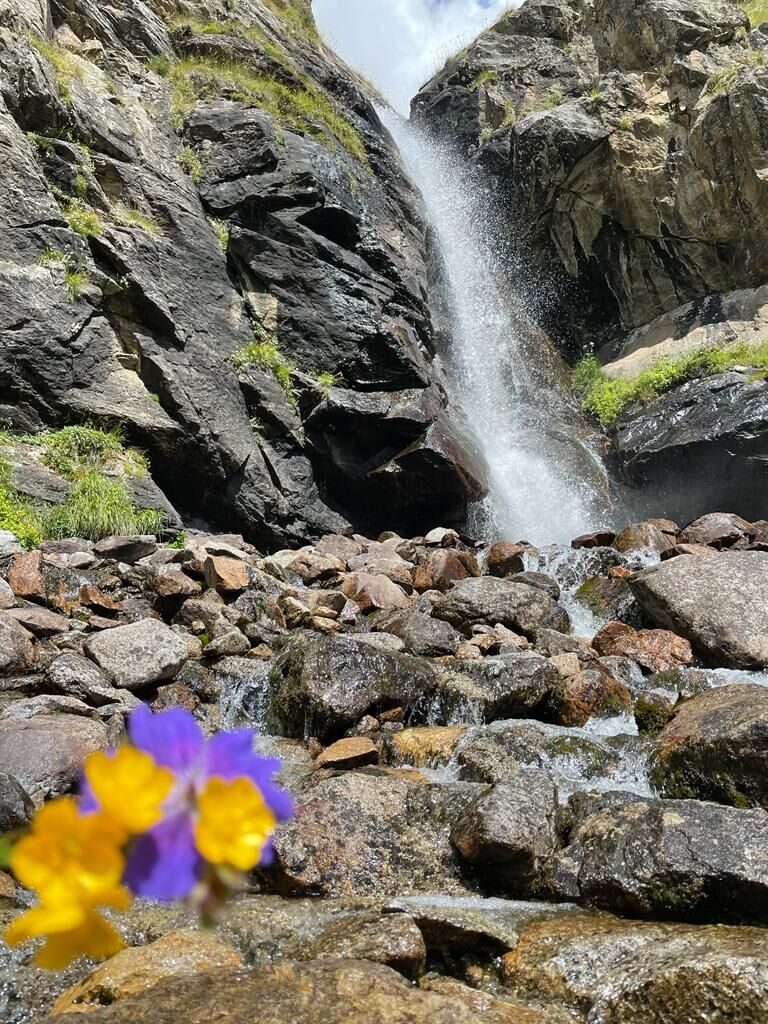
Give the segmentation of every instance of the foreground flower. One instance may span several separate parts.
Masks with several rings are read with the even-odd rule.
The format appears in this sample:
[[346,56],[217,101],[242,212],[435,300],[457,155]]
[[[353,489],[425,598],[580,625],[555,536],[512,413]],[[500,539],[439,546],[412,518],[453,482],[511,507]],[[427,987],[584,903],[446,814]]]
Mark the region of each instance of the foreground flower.
[[19,882],[36,891],[40,904],[14,921],[5,932],[11,946],[41,937],[46,939],[35,960],[42,966],[60,969],[82,954],[98,960],[114,954],[123,946],[116,929],[99,913],[99,908],[127,909],[134,894],[162,900],[189,899],[208,918],[241,882],[245,872],[272,859],[271,837],[276,824],[292,815],[292,799],[273,781],[281,763],[254,754],[252,730],[240,730],[206,739],[191,713],[178,708],[155,715],[144,705],[134,712],[129,722],[130,743],[108,753],[95,753],[85,761],[82,798],[61,797],[37,812],[30,833],[15,845],[10,864]]

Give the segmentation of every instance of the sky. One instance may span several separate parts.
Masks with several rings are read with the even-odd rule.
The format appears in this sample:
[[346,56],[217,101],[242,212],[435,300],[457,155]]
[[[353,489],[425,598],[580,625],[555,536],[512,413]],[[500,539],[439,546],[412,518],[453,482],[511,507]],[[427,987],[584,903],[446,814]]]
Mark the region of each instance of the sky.
[[453,52],[458,51],[509,8],[517,5],[518,0],[314,0],[313,6],[317,24],[322,34],[345,61],[366,76],[400,112],[407,115],[411,98]]

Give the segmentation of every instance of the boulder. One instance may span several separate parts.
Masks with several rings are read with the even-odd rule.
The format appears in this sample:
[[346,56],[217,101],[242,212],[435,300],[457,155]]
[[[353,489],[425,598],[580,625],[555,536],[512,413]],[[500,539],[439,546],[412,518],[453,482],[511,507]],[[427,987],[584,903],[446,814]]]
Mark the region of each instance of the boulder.
[[317,758],[315,762],[315,768],[342,769],[351,769],[370,764],[375,764],[378,760],[378,753],[377,749],[371,740],[364,737],[348,737],[337,741],[323,751]]
[[568,802],[572,823],[568,833],[568,845],[553,857],[548,867],[548,889],[553,896],[631,915],[714,922],[763,922],[768,912],[768,813],[761,809],[744,810],[691,800],[661,800],[634,796],[629,793],[612,793],[603,797],[575,796]]
[[11,560],[7,575],[7,580],[15,596],[23,599],[45,601],[45,586],[42,571],[42,553],[38,550],[15,554]]
[[632,693],[627,687],[616,679],[601,664],[591,668],[587,668],[572,675],[563,676],[552,688],[546,702],[546,717],[562,726],[584,726],[592,717],[608,717],[620,714],[631,714],[633,707]]
[[5,771],[16,779],[36,804],[69,791],[79,779],[83,761],[90,754],[108,746],[108,732],[102,723],[81,716],[68,714],[43,714],[26,719],[15,719],[0,721],[0,763]]
[[34,806],[27,792],[14,776],[2,771],[0,775],[0,835],[22,828],[28,824],[34,812]]
[[607,623],[592,639],[592,645],[602,657],[626,657],[638,663],[650,673],[669,671],[679,666],[691,665],[695,659],[689,641],[667,630],[636,630],[629,626],[616,621]]
[[683,701],[658,738],[653,764],[653,780],[665,796],[717,801],[739,807],[760,806],[768,810],[768,688],[744,683],[716,689]]
[[151,989],[165,979],[223,971],[241,966],[243,960],[233,948],[212,932],[193,929],[181,929],[169,933],[146,945],[123,949],[105,963],[98,966],[82,981],[63,992],[56,1001],[52,1011],[53,1015],[88,1012],[104,1006],[114,1004]]
[[36,657],[36,653],[31,634],[14,621],[10,619],[6,620],[0,617],[0,676],[23,673],[33,665]]
[[447,763],[454,754],[457,744],[467,730],[466,725],[438,727],[420,727],[404,729],[388,737],[387,746],[390,762],[397,765],[407,764],[416,767],[435,767]]
[[651,550],[661,554],[673,546],[674,540],[653,523],[647,521],[626,527],[614,540],[612,545],[619,553]]
[[2,613],[4,618],[13,620],[30,633],[39,638],[44,638],[67,632],[70,628],[70,622],[65,616],[46,608],[36,605],[29,604],[22,607],[12,608]]
[[363,612],[409,607],[411,602],[401,587],[384,575],[374,575],[364,572],[350,573],[345,579],[341,588],[344,594],[358,605]]
[[680,534],[678,538],[679,543],[711,546],[720,549],[732,547],[736,542],[748,536],[750,531],[750,524],[740,517],[729,513],[712,513],[699,518],[687,526]]
[[376,911],[349,914],[330,924],[314,939],[302,947],[300,955],[294,954],[295,959],[310,961],[335,960],[362,960],[385,965],[412,980],[416,980],[424,973],[427,951],[422,933],[409,915],[402,913],[391,913],[383,915]]
[[768,551],[721,552],[709,557],[681,556],[640,572],[631,578],[630,585],[640,605],[655,622],[687,638],[712,665],[733,668],[761,668],[768,664],[768,622],[764,613],[768,605]]
[[558,684],[560,677],[555,667],[543,657],[532,652],[519,652],[471,660],[458,660],[441,673],[437,690],[441,709],[446,722],[454,722],[463,720],[489,722],[502,718],[532,716],[542,709],[554,687]]
[[[306,1024],[478,1024],[477,993],[460,985],[446,994],[420,989],[388,966],[359,959],[308,963],[288,961],[265,965],[248,972],[223,971],[190,978],[170,979],[135,998],[92,1011],[91,1021],[98,1024],[176,1024],[180,1021],[213,1020],[225,1016],[231,1024],[252,1024],[254,1011],[257,1006],[261,1024],[286,1024],[289,1020]],[[496,1024],[557,1024],[545,1011],[525,1010],[501,998],[481,998],[484,1022]]]
[[94,546],[93,551],[99,558],[106,559],[132,564],[153,554],[158,548],[155,536],[136,536],[132,537],[112,536],[99,541]]
[[454,654],[461,640],[460,634],[446,622],[434,618],[423,612],[412,609],[402,611],[395,611],[376,618],[374,628],[398,637],[403,641],[406,650],[411,654],[428,657],[437,657]]
[[487,557],[487,567],[490,575],[501,578],[524,571],[526,567],[525,553],[529,550],[526,545],[501,540],[490,547]]
[[147,618],[131,624],[106,630],[88,639],[84,647],[85,652],[114,682],[115,686],[135,690],[173,678],[188,658],[187,645],[182,637],[165,624],[155,619]]
[[485,577],[460,581],[446,594],[437,599],[433,606],[433,616],[448,622],[469,636],[472,626],[479,623],[492,626],[499,624],[530,637],[543,628],[567,632],[570,624],[567,612],[547,593],[539,588],[517,583],[512,580]]
[[237,593],[247,589],[249,585],[249,578],[247,566],[242,560],[220,556],[208,556],[205,560],[204,567],[205,581],[207,586],[222,593]]
[[522,768],[514,778],[496,785],[468,807],[453,825],[450,838],[465,861],[491,891],[522,895],[536,890],[541,867],[554,853],[559,845],[557,791],[549,778],[538,769]]
[[413,573],[413,585],[416,590],[421,593],[432,590],[447,592],[455,582],[473,576],[479,576],[479,571],[473,556],[448,549],[440,549],[429,553],[425,560],[418,565]]
[[354,636],[321,638],[308,633],[292,636],[270,670],[271,713],[279,727],[289,736],[315,735],[326,741],[335,739],[367,713],[386,708],[407,706],[432,693],[437,682],[431,665],[425,660],[375,647]]

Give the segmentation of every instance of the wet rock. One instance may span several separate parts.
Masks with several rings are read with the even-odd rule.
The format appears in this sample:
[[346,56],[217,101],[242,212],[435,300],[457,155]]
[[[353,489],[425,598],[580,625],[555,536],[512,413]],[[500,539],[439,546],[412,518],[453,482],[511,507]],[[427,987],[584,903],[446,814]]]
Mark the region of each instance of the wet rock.
[[330,897],[399,895],[403,890],[421,892],[436,888],[448,893],[461,890],[456,852],[450,843],[446,828],[477,795],[477,787],[467,784],[432,785],[400,778],[352,772],[320,781],[300,797],[295,818],[278,828],[274,840],[276,862],[268,877],[269,886],[286,895],[314,895]]
[[82,982],[68,989],[57,999],[52,1011],[54,1016],[89,1011],[124,1000],[150,989],[159,982],[166,979],[235,968],[242,965],[240,954],[214,934],[203,930],[185,929],[171,932],[147,945],[124,949],[91,972]]
[[526,545],[513,543],[506,541],[502,541],[493,545],[489,550],[487,558],[488,573],[493,576],[502,578],[525,570],[526,566],[525,554],[528,549]]
[[612,546],[616,536],[615,532],[607,531],[598,531],[577,537],[571,543],[571,547],[577,550],[588,549],[598,547],[607,547]]
[[649,522],[643,522],[626,527],[615,539],[612,546],[619,552],[629,552],[647,550],[655,551],[660,554],[673,546],[674,540],[660,530],[659,527]]
[[467,808],[454,824],[451,831],[451,839],[464,859],[492,891],[522,894],[536,889],[540,868],[554,853],[559,844],[558,831],[557,792],[549,777],[535,769],[523,768],[513,779],[496,785]]
[[680,666],[692,665],[694,658],[693,652],[688,641],[667,630],[642,630],[638,631],[627,625],[619,622],[609,622],[592,639],[592,645],[602,657],[626,657],[639,664],[650,673],[668,671]]
[[632,615],[635,603],[633,595],[625,579],[598,576],[587,579],[577,590],[575,596],[578,601],[585,606],[597,617],[603,620],[607,618],[624,621]]
[[0,835],[22,828],[28,824],[34,812],[34,806],[27,792],[15,777],[3,771],[0,775]]
[[378,752],[376,747],[370,739],[349,737],[340,739],[328,747],[319,755],[315,762],[315,768],[344,769],[351,769],[378,762]]
[[514,575],[514,583],[529,585],[544,591],[549,594],[554,600],[558,600],[561,595],[561,589],[559,584],[555,578],[547,573],[530,571],[524,571]]
[[4,620],[0,616],[0,676],[20,674],[31,668],[35,661],[36,655],[32,637],[29,633],[13,620]]
[[600,798],[574,796],[568,803],[573,820],[567,847],[555,855],[548,868],[548,889],[559,898],[583,901],[591,905],[627,914],[699,921],[764,921],[768,908],[768,813],[762,810],[740,810],[711,803],[681,800],[657,800],[616,793]]
[[[140,996],[108,1008],[93,1011],[93,1024],[141,1024],[152,1019],[153,1024],[176,1024],[181,1020],[212,1020],[225,1013],[231,1024],[252,1024],[254,1006],[258,1006],[261,1024],[284,1024],[288,1021],[300,1021],[304,1024],[477,1024],[476,996],[470,989],[465,1003],[453,989],[448,996],[413,987],[408,980],[384,965],[362,961],[335,960],[329,962],[299,963],[288,961],[263,966],[249,972],[222,972],[208,976],[167,981]],[[549,1024],[545,1014],[521,1016],[522,1011],[495,998],[485,1018],[491,1024]]]
[[205,657],[228,657],[248,654],[251,648],[251,644],[247,637],[238,629],[232,628],[209,642],[204,649]]
[[122,562],[128,564],[132,564],[153,554],[158,548],[155,536],[137,536],[135,537],[109,537],[97,542],[94,546],[93,551],[100,558]]
[[411,654],[428,657],[437,657],[454,654],[461,638],[457,631],[447,623],[433,618],[425,613],[412,609],[401,612],[397,611],[375,618],[374,628],[391,634],[400,638],[403,642],[407,651]]
[[363,960],[384,965],[415,981],[424,972],[427,952],[421,932],[411,917],[403,913],[392,913],[385,915],[375,912],[368,912],[348,915],[326,927],[319,936],[302,949],[300,956],[293,954],[297,960]]
[[438,689],[439,700],[445,720],[449,722],[461,721],[461,714],[469,714],[471,721],[491,722],[496,719],[532,715],[542,708],[554,687],[558,684],[560,677],[555,667],[544,658],[531,652],[521,652],[466,661],[457,661],[454,669],[441,673]]
[[324,740],[338,738],[365,714],[389,707],[409,705],[435,688],[435,673],[427,661],[402,654],[375,648],[358,637],[323,638],[304,634],[292,637],[274,663],[270,677],[272,689],[271,706],[273,715],[288,735],[303,736],[306,730]]
[[645,570],[632,577],[630,585],[640,605],[655,622],[687,638],[711,664],[734,668],[758,668],[768,664],[768,633],[765,627],[764,609],[768,606],[768,553],[755,551],[725,552],[709,557],[682,556]]
[[533,922],[522,930],[516,948],[503,958],[504,981],[515,994],[565,1003],[586,1017],[610,1024],[695,1024],[702,1010],[738,1024],[760,1019],[759,1001],[763,998],[767,982],[763,932],[756,928],[705,927],[625,921],[607,916],[574,915]]
[[[634,711],[635,720],[640,735],[655,737],[661,732],[674,716],[674,707],[669,698],[662,694],[651,692],[637,699]],[[669,793],[668,795],[673,796],[682,794]]]
[[187,644],[171,628],[154,619],[144,619],[137,622],[107,630],[87,640],[84,647],[85,653],[110,676],[116,686],[134,690],[172,678],[188,658]]
[[746,537],[750,531],[750,524],[740,517],[729,513],[712,513],[699,518],[687,526],[680,534],[678,539],[680,544],[704,545],[714,547],[718,549],[729,548],[738,541]]
[[757,806],[768,808],[768,688],[744,683],[716,689],[692,698],[681,704],[659,737],[654,760],[654,779],[664,796],[716,801],[740,807]]
[[70,790],[79,778],[83,761],[88,754],[106,748],[108,741],[107,729],[100,723],[87,718],[68,714],[56,715],[43,714],[28,719],[0,721],[0,762],[7,773],[15,777],[38,806],[44,799],[57,796]]
[[479,623],[493,626],[499,623],[530,638],[539,630],[545,628],[567,631],[569,627],[568,615],[549,594],[537,588],[517,583],[510,580],[485,577],[477,579],[468,579],[455,584],[452,590],[437,600],[433,607],[433,616],[448,622],[468,634],[472,626]]
[[579,671],[576,675],[562,678],[553,687],[546,701],[546,714],[549,719],[563,726],[584,726],[593,717],[604,717],[631,713],[634,704],[631,691],[616,679],[602,665]]
[[466,725],[439,727],[421,727],[406,729],[388,738],[387,745],[391,762],[398,765],[407,764],[417,767],[433,767],[447,762],[455,752],[457,744],[467,730]]

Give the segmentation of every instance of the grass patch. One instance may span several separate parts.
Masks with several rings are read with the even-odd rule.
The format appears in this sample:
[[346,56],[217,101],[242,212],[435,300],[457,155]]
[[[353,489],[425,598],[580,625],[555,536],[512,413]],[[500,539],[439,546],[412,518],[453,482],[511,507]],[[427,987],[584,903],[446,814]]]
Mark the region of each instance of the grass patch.
[[729,92],[743,73],[755,68],[765,66],[766,62],[766,54],[760,50],[746,50],[744,54],[727,66],[714,73],[707,83],[705,90],[706,95],[715,96]]
[[59,265],[64,268],[65,285],[70,301],[76,301],[80,296],[83,290],[89,284],[89,277],[85,271],[76,267],[73,263],[71,257],[56,249],[46,248],[38,259],[38,265],[48,267]]
[[206,21],[199,19],[187,17],[180,17],[172,19],[171,25],[176,28],[187,28],[196,34],[211,35],[235,35],[258,46],[265,54],[281,65],[292,66],[284,50],[278,44],[271,40],[260,26],[253,26],[249,27],[237,19],[231,19],[223,21]]
[[147,69],[155,73],[161,77],[166,78],[169,76],[173,66],[172,60],[167,56],[163,54],[158,54],[146,59],[146,65]]
[[338,380],[337,375],[329,371],[322,371],[315,376],[316,383],[327,396],[333,388],[337,386]]
[[564,96],[561,90],[555,87],[549,90],[541,97],[526,103],[521,112],[521,117],[528,114],[552,109],[558,106],[563,100]]
[[763,0],[747,0],[747,2],[742,2],[741,4],[750,20],[752,27],[756,27],[768,21],[768,4]]
[[768,373],[768,341],[756,346],[738,342],[724,347],[707,349],[676,359],[663,358],[633,379],[610,379],[605,376],[597,359],[593,356],[584,357],[574,369],[573,383],[582,396],[582,408],[598,419],[603,426],[609,426],[632,403],[650,401],[659,395],[693,378],[712,376],[742,364],[758,371],[751,379],[762,379],[762,373]]
[[229,246],[230,232],[230,227],[227,221],[222,219],[211,217],[207,217],[209,223],[223,252],[227,252]]
[[132,207],[125,207],[120,205],[115,208],[115,215],[119,222],[124,225],[130,227],[137,227],[149,234],[156,236],[161,234],[161,230],[159,224],[151,217],[145,214],[141,211]]
[[309,41],[317,41],[319,37],[312,13],[310,0],[261,0],[267,7],[280,17],[288,29],[292,34],[306,37]]
[[332,147],[337,141],[356,159],[367,164],[367,156],[361,135],[333,104],[328,96],[305,78],[299,86],[288,85],[274,77],[257,73],[241,62],[215,60],[197,57],[184,57],[174,64],[168,77],[171,85],[172,113],[177,127],[183,122],[184,116],[200,102],[223,97],[265,110],[281,125],[319,139]]
[[38,545],[43,539],[42,525],[39,513],[33,504],[15,491],[12,485],[10,466],[6,457],[0,452],[0,530],[7,530],[13,533],[24,547],[32,548]]
[[71,229],[84,237],[99,237],[103,232],[103,224],[98,213],[78,199],[74,199],[66,204],[63,213]]
[[149,470],[146,456],[137,449],[125,446],[122,431],[118,428],[107,430],[85,425],[73,425],[54,431],[48,431],[24,439],[43,448],[41,462],[56,473],[71,479],[84,470],[101,470],[122,467],[128,475],[145,476]]
[[96,540],[112,535],[127,536],[138,534],[156,534],[162,531],[165,523],[165,515],[162,511],[151,509],[140,509],[133,505],[123,480],[108,478],[95,469],[80,470],[74,480],[68,500],[63,505],[49,508],[43,514],[42,520],[43,530],[46,536],[56,539],[73,536]]
[[180,150],[177,159],[182,168],[188,175],[194,184],[197,184],[201,181],[203,170],[201,161],[194,149],[189,144],[184,144]]
[[252,365],[273,375],[283,390],[290,404],[295,404],[296,400],[292,385],[293,366],[283,355],[280,351],[277,341],[268,337],[265,332],[263,337],[257,339],[235,352],[232,358],[235,367],[239,369]]
[[470,86],[471,91],[476,91],[483,85],[492,83],[498,81],[498,74],[495,70],[487,69],[479,72],[472,82]]
[[53,68],[56,79],[59,95],[65,106],[71,108],[73,104],[72,89],[72,83],[76,80],[83,81],[83,69],[74,56],[57,44],[33,35],[29,37],[31,45],[46,59]]

